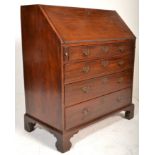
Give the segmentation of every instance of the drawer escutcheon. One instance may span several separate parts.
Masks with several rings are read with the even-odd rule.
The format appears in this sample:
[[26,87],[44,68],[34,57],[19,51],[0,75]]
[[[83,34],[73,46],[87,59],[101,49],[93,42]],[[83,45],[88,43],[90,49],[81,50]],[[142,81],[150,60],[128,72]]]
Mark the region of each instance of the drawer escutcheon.
[[124,81],[124,77],[120,77],[117,82],[118,83],[120,84],[121,83]]
[[125,51],[124,47],[119,47],[119,51],[122,53],[126,52]]
[[84,116],[88,115],[89,110],[86,108],[85,107],[82,111],[82,113]]
[[81,89],[83,93],[88,93],[88,92],[90,89],[90,87],[88,86],[84,87],[81,88]]
[[109,51],[109,47],[104,46],[100,48],[102,49],[101,50],[106,53]]
[[101,64],[104,68],[105,67],[109,65],[109,61],[107,60],[103,60],[102,62],[101,60]]
[[88,73],[90,71],[90,67],[88,66],[84,66],[82,69],[83,74],[84,73]]
[[83,56],[89,56],[90,52],[88,48],[87,49],[83,49]]
[[118,65],[121,66],[125,63],[124,60],[122,60],[118,62]]

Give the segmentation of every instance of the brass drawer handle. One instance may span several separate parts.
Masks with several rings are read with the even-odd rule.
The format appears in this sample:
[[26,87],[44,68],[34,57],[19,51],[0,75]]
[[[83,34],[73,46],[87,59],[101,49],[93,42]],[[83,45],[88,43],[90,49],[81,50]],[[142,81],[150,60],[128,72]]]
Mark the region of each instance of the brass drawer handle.
[[120,77],[117,82],[120,84],[121,83],[125,80],[124,79],[123,77]]
[[84,49],[83,52],[84,57],[85,56],[89,56],[90,52],[89,49]]
[[104,104],[105,102],[105,98],[102,98],[101,100],[101,104]]
[[87,116],[89,112],[90,111],[86,108],[85,107],[82,111],[82,114],[85,116]]
[[88,66],[84,66],[82,69],[83,74],[84,73],[88,73],[90,69],[90,67]]
[[103,82],[104,84],[108,82],[108,78],[106,76],[104,79],[103,77]]
[[120,66],[122,66],[124,63],[123,59],[122,61],[119,61],[118,64]]
[[90,87],[88,86],[84,87],[81,88],[81,89],[83,93],[88,93],[88,92],[90,89]]
[[120,95],[116,100],[117,102],[121,102],[122,101],[122,97]]
[[124,49],[124,47],[119,47],[119,50],[122,54],[125,50]]
[[108,66],[109,62],[110,61],[104,60],[102,62],[101,60],[101,65],[104,67]]
[[105,46],[104,46],[100,48],[102,49],[101,50],[106,53],[109,51],[109,48]]

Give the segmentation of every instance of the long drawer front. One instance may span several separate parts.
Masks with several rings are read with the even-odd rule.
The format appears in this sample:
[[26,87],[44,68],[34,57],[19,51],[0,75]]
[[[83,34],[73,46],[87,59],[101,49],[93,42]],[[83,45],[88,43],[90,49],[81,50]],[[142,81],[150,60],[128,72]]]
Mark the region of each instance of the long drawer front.
[[134,48],[134,42],[132,41],[127,41],[129,42],[122,41],[124,42],[112,43],[105,43],[101,45],[83,46],[78,46],[66,48],[64,51],[64,62],[66,63],[71,62],[84,60],[84,61],[93,59],[98,58],[117,58],[121,56],[123,56],[129,54],[133,54]]
[[127,55],[125,56],[120,58],[114,59],[115,58],[107,59],[101,59],[93,61],[82,62],[76,63],[66,64],[65,67],[65,83],[68,83],[76,81],[84,80],[90,78],[92,78],[99,75],[105,75],[114,73],[123,71],[125,70],[133,67],[133,55]]
[[66,123],[66,129],[70,129],[78,126],[88,122],[92,120],[112,112],[121,108],[131,103],[131,98],[132,92],[131,88],[127,88],[114,93],[109,94],[98,98],[81,103],[67,108],[65,110],[66,120],[65,125]]
[[105,76],[95,78],[88,80],[65,85],[65,106],[69,106],[72,105],[97,97],[120,90],[131,86],[132,84],[132,70],[129,70],[122,72]]

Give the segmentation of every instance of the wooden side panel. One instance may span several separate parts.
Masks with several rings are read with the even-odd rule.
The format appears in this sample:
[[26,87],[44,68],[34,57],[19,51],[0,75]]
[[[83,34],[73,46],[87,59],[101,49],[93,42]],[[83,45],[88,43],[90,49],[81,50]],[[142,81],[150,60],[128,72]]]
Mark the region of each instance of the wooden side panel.
[[22,6],[21,9],[22,36],[23,55],[24,71],[25,92],[26,104],[26,113],[51,126],[59,130],[63,129],[62,128],[62,119],[61,88],[61,45],[59,40],[46,19],[39,6]]

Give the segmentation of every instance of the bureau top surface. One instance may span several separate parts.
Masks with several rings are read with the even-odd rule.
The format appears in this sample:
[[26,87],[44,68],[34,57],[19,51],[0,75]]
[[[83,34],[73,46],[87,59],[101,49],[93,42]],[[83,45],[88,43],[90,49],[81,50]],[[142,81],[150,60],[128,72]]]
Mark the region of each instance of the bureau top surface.
[[86,42],[99,41],[126,39],[134,39],[134,35],[133,34],[117,13],[116,11],[106,10],[92,9],[84,8],[66,7],[58,6],[38,5],[40,8],[45,14],[52,27],[54,28],[57,34],[63,43],[71,43]]

